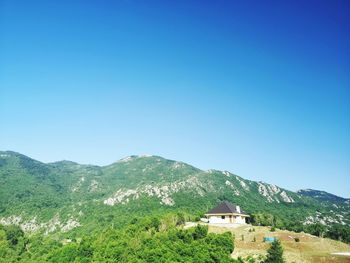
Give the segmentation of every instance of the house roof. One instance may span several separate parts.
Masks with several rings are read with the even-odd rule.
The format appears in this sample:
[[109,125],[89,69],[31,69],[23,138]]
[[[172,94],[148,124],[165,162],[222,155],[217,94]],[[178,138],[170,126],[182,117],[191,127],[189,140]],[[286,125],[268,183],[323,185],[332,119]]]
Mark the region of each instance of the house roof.
[[217,206],[206,213],[207,214],[225,214],[229,213],[242,214],[248,214],[242,210],[242,208],[240,212],[237,211],[236,207],[237,206],[233,204],[228,202],[229,201],[224,201]]

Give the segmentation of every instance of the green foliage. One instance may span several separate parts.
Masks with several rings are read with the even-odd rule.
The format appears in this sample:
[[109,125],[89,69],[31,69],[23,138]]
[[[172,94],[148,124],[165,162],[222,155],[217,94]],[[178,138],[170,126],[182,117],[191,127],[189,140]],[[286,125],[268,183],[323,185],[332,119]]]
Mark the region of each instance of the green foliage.
[[179,212],[177,214],[177,220],[176,225],[179,226],[185,224],[185,217],[183,213]]
[[317,236],[322,237],[326,231],[327,227],[319,223],[315,223],[317,224],[311,224],[306,227],[307,232],[313,235]]
[[[181,221],[182,215],[172,215],[168,215],[164,218],[152,217],[139,218],[131,220],[132,222],[119,229],[107,228],[102,231],[97,231],[77,238],[61,239],[60,243],[50,237],[34,236],[30,237],[26,243],[27,249],[17,249],[21,242],[25,237],[22,232],[15,227],[6,227],[0,226],[0,256],[7,262],[54,262],[58,263],[73,262],[189,262],[233,262],[230,256],[234,249],[233,242],[233,237],[230,232],[219,234],[208,234],[208,227],[199,225],[193,228],[186,230],[176,227],[176,222]],[[171,217],[175,220],[175,224],[168,224]]]
[[208,228],[207,226],[197,225],[194,229],[194,231],[192,235],[194,240],[201,239],[205,237],[206,237],[206,236],[208,232]]
[[24,233],[20,228],[20,227],[13,225],[8,226],[2,227],[4,228],[6,233],[6,237],[8,241],[11,246],[16,246],[19,242],[24,237]]
[[226,232],[220,235],[212,234],[211,234],[208,236],[209,244],[215,247],[219,247],[227,253],[232,253],[234,249],[233,241],[233,237],[231,232]]
[[50,262],[60,263],[73,262],[90,262],[93,256],[94,251],[91,244],[88,242],[84,242],[79,244],[75,243],[71,243],[63,246],[51,252],[48,258]]
[[265,263],[284,263],[285,261],[283,257],[283,248],[279,240],[276,239],[271,245],[267,252],[267,256],[264,262]]
[[[252,215],[251,220],[254,225],[270,226],[281,229],[286,229],[298,232],[303,231],[343,241],[349,243],[349,203],[344,199],[322,192],[322,199],[318,198],[320,193],[304,192],[300,195],[284,190],[288,195],[294,199],[295,203],[285,203],[278,195],[274,196],[279,202],[270,202],[259,193],[259,183],[243,179],[231,173],[229,177],[225,173],[218,171],[202,171],[190,165],[165,159],[158,156],[141,157],[131,156],[127,160],[117,162],[107,166],[82,165],[67,161],[45,164],[14,152],[0,152],[0,217],[8,218],[21,216],[21,223],[29,222],[36,218],[36,226],[48,226],[50,221],[57,218],[59,225],[64,225],[72,218],[78,221],[82,226],[70,231],[71,235],[76,237],[109,228],[120,228],[132,222],[138,224],[138,219],[132,219],[146,216],[151,214],[154,218],[142,223],[145,230],[152,229],[156,232],[161,231],[169,226],[181,226],[187,221],[199,221],[201,215],[214,206],[221,200],[227,200],[238,204],[248,213]],[[316,213],[328,216],[343,215],[342,219],[346,225],[328,225],[326,229],[318,226],[303,226],[306,216],[312,216]],[[152,195],[142,194],[128,197],[114,206],[105,205],[103,201],[114,195],[117,191],[130,189],[134,191],[146,186]],[[161,198],[154,192],[160,189],[168,189],[175,184],[183,186],[168,196],[175,202],[171,207],[161,203]],[[242,194],[238,196],[232,194],[232,187],[228,186],[227,180]],[[52,235],[58,235],[61,230],[58,226]],[[159,216],[163,218],[161,222],[156,221]],[[16,244],[16,237],[10,240]],[[43,227],[42,232],[48,229]]]
[[327,232],[326,232],[325,236],[333,239],[342,241],[348,243],[350,243],[350,227],[338,224],[337,224],[329,227]]

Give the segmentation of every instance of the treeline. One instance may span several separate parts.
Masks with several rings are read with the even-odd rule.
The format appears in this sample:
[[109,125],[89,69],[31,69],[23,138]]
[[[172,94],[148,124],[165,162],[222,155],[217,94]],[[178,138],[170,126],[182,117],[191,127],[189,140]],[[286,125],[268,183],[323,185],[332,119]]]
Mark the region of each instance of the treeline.
[[0,226],[0,262],[65,262],[235,262],[230,256],[234,248],[233,235],[229,232],[218,234],[208,233],[208,228],[202,225],[186,230],[178,227],[183,221],[183,217],[179,215],[168,215],[163,218],[151,217],[139,219],[134,219],[126,226],[119,229],[109,228],[102,231],[79,237],[70,237],[68,233],[66,238],[50,237],[45,237],[41,235],[26,237],[21,229],[16,226]]
[[284,229],[296,232],[302,232],[309,233],[316,236],[329,238],[347,243],[350,243],[350,227],[345,225],[338,224],[324,225],[319,223],[309,224],[305,224],[305,225],[301,222],[297,220],[281,218],[277,216],[267,213],[257,213],[252,215],[251,222],[253,225],[270,226],[281,229]]
[[[186,218],[183,213],[163,215],[159,217],[140,217],[132,219],[129,223],[122,227],[116,228],[112,225],[106,228],[97,230],[91,233],[81,232],[77,229],[67,233],[58,233],[47,236],[40,234],[28,236],[17,226],[0,226],[0,263],[21,262],[55,262],[59,263],[74,262],[197,262],[233,262],[237,263],[248,262],[284,262],[282,254],[283,249],[277,240],[268,251],[267,257],[256,260],[252,258],[235,260],[230,257],[234,249],[234,237],[231,232],[220,234],[208,233],[208,227],[200,225],[189,229],[182,228]],[[342,226],[336,226],[326,229],[324,225],[317,224],[305,226],[298,224],[292,225],[282,224],[282,220],[267,214],[254,214],[252,218],[252,224],[271,226],[282,229],[295,228],[290,230],[307,232],[315,235],[331,237],[337,239],[344,238],[343,241],[348,242],[350,237],[349,228]]]

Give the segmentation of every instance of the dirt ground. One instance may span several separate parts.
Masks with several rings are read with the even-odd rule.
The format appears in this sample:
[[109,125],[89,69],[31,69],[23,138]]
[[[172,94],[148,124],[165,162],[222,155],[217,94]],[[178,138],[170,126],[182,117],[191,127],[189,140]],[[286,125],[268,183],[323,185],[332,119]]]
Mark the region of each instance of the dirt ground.
[[[255,257],[266,254],[266,251],[271,244],[263,242],[263,237],[277,237],[281,242],[284,249],[284,256],[287,262],[291,262],[304,263],[309,262],[326,263],[330,262],[339,263],[350,263],[350,256],[334,255],[330,253],[341,252],[350,252],[350,245],[337,241],[326,238],[320,238],[304,233],[296,233],[289,231],[276,229],[276,232],[271,232],[270,228],[245,225],[234,228],[226,228],[213,226],[209,226],[209,232],[220,233],[229,231],[235,234],[235,248],[232,257],[236,258],[240,257],[244,258],[250,255],[255,255]],[[295,238],[299,238],[299,242],[295,242]]]

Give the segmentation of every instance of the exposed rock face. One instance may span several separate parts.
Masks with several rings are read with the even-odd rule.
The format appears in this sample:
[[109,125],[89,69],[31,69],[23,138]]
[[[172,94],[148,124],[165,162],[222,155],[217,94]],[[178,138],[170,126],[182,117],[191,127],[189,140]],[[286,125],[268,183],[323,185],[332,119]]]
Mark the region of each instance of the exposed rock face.
[[176,203],[174,201],[171,196],[171,195],[180,191],[192,191],[196,194],[203,196],[205,188],[209,189],[212,187],[208,184],[204,184],[196,177],[190,177],[183,181],[179,181],[171,183],[162,184],[156,185],[146,185],[138,187],[134,189],[118,189],[116,193],[112,196],[108,198],[103,201],[104,204],[113,206],[119,204],[126,204],[132,199],[134,200],[140,198],[142,195],[150,197],[156,197],[160,199],[160,203],[165,205],[172,206]]
[[282,191],[280,194],[281,198],[282,196],[283,201],[288,202],[286,203],[291,203],[295,202],[292,197],[289,197],[285,191]]
[[244,190],[249,191],[250,189],[248,185],[241,179],[237,176],[236,175],[236,180],[239,181],[240,184]]
[[68,219],[65,223],[60,221],[59,215],[55,215],[53,218],[46,222],[41,222],[43,223],[38,222],[36,217],[28,220],[23,219],[21,216],[15,216],[5,217],[0,219],[0,224],[7,225],[18,225],[22,230],[26,232],[32,233],[43,230],[45,235],[46,235],[57,230],[59,231],[66,232],[76,227],[81,226],[78,220],[72,217]]
[[239,190],[234,186],[234,184],[227,180],[226,180],[225,184],[231,188],[232,188],[233,191],[236,196],[239,196],[240,194]]
[[263,182],[258,182],[258,190],[260,194],[266,198],[268,202],[276,202],[280,203],[281,201],[289,203],[291,203],[295,202],[293,198],[289,196],[288,195],[285,191],[280,189],[280,188],[275,185],[262,183]]
[[325,216],[318,212],[317,212],[313,215],[307,216],[304,221],[303,224],[306,225],[318,223],[325,225],[334,224],[340,224],[345,225],[347,224],[343,221],[344,217],[344,216],[340,214],[336,214],[331,216]]
[[[13,224],[20,225],[23,230],[30,232],[42,231],[48,233],[54,231],[67,231],[82,224],[86,224],[97,218],[92,213],[97,206],[103,206],[97,211],[103,211],[100,217],[107,216],[103,213],[113,213],[120,210],[127,210],[131,207],[140,207],[139,203],[150,201],[155,209],[165,206],[174,210],[181,209],[191,210],[195,199],[196,209],[205,211],[208,207],[219,200],[224,199],[240,205],[251,214],[257,207],[268,210],[272,203],[276,215],[287,210],[292,214],[298,206],[285,204],[296,203],[305,207],[305,213],[300,213],[298,220],[304,222],[316,222],[350,224],[350,199],[338,197],[322,191],[308,189],[296,193],[280,188],[275,185],[247,180],[227,171],[212,170],[204,171],[182,162],[169,160],[156,156],[131,156],[106,166],[82,165],[68,161],[64,161],[46,164],[39,162],[17,153],[9,152],[0,152],[0,180],[3,184],[0,199],[0,224]],[[323,215],[314,214],[319,210]],[[15,189],[15,193],[7,189]],[[109,206],[117,206],[111,210]]]

